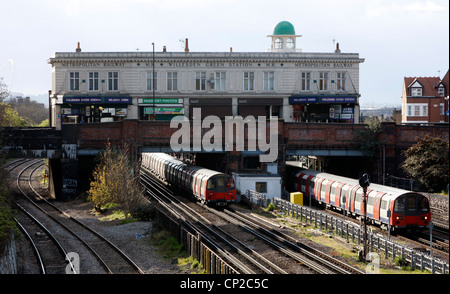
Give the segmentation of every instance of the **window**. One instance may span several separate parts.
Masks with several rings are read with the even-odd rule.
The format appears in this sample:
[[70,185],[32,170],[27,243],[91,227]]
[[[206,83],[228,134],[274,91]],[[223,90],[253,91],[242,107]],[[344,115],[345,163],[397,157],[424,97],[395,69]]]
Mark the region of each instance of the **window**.
[[167,90],[170,91],[176,91],[178,90],[177,83],[177,72],[167,72]]
[[70,72],[69,75],[69,90],[74,91],[78,91],[79,89],[79,72]]
[[244,72],[244,91],[253,91],[254,89],[254,72]]
[[226,72],[216,72],[215,75],[215,90],[220,91],[225,91],[226,89]]
[[443,85],[441,85],[443,84],[439,85],[438,90],[438,95],[442,97],[446,96],[445,95],[445,89]]
[[422,88],[411,88],[411,96],[422,96]]
[[256,182],[255,189],[256,187],[256,192],[263,193],[267,193],[267,182]]
[[302,72],[302,74],[301,89],[304,91],[310,91],[311,89],[311,73],[309,72]]
[[196,90],[201,91],[207,90],[206,89],[206,72],[196,72]]
[[90,91],[97,91],[99,90],[98,77],[98,72],[89,72],[88,89]]
[[117,91],[118,89],[118,79],[119,73],[117,72],[108,72],[108,90],[111,91]]
[[319,73],[319,90],[322,91],[327,91],[328,89],[328,73],[326,72],[323,72]]
[[[149,91],[153,90],[157,90],[157,72],[147,72],[147,90]],[[153,76],[154,73],[154,78]]]
[[295,48],[295,42],[293,38],[288,38],[287,42],[286,43],[286,48],[291,49]]
[[346,85],[346,73],[344,72],[338,72],[337,75],[337,91],[345,91]]
[[416,116],[420,116],[420,106],[419,105],[415,105],[414,108],[414,115]]
[[428,116],[428,104],[408,104],[407,107],[407,116]]
[[277,38],[275,41],[275,48],[278,49],[283,49],[283,40],[281,38]]
[[264,90],[267,91],[273,91],[274,89],[274,72],[264,72]]

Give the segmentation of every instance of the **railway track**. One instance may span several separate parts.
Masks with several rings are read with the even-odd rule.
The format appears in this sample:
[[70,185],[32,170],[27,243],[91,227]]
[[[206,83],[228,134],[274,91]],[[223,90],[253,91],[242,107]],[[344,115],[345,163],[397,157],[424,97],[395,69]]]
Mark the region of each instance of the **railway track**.
[[167,200],[159,200],[170,202],[170,210],[174,207],[195,223],[201,232],[216,242],[216,246],[223,249],[226,254],[237,254],[241,263],[236,267],[241,268],[243,273],[303,273],[307,272],[324,274],[339,273],[364,273],[355,269],[351,269],[330,257],[324,258],[324,254],[307,247],[296,244],[294,240],[289,240],[281,234],[277,234],[275,230],[265,228],[256,222],[230,210],[221,211],[189,202],[184,204],[184,198],[177,198],[171,190],[150,176],[144,174],[142,179],[152,197],[166,197]]
[[[18,207],[23,207],[32,215],[37,219],[42,219],[42,223],[47,223],[48,231],[53,231],[54,239],[60,238],[59,244],[65,243],[70,245],[72,251],[64,250],[64,259],[60,267],[67,267],[65,260],[73,260],[75,256],[79,258],[77,266],[82,259],[84,263],[92,263],[95,259],[101,269],[99,273],[125,273],[129,274],[136,273],[143,273],[141,269],[124,253],[112,243],[94,230],[61,210],[45,199],[31,186],[31,179],[34,172],[44,164],[41,162],[33,160],[17,163],[10,170],[16,169],[16,185],[22,197],[16,199],[16,203]],[[24,230],[33,230],[29,224],[24,224]],[[77,273],[76,267],[71,264],[71,273]],[[61,263],[61,257],[55,257],[55,263]],[[43,256],[45,253],[37,248],[40,253],[35,256]]]

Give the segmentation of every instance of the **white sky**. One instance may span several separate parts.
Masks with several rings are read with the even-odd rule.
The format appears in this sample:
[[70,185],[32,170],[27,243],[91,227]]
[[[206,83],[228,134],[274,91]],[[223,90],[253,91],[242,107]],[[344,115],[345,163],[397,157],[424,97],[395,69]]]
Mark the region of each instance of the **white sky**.
[[78,41],[83,51],[151,51],[153,41],[157,52],[165,45],[168,51],[184,51],[179,39],[189,38],[190,52],[227,52],[231,46],[235,52],[265,52],[270,46],[271,39],[267,37],[279,21],[286,20],[293,24],[297,34],[302,35],[296,46],[306,52],[330,52],[334,50],[333,39],[340,43],[342,53],[357,53],[366,61],[360,65],[360,82],[361,104],[374,103],[400,104],[404,76],[438,76],[442,78],[449,68],[449,0],[443,0],[223,0],[13,0],[0,0],[0,73],[11,92],[19,92],[28,95],[46,94],[51,87],[51,67],[46,61],[56,52],[74,52]]

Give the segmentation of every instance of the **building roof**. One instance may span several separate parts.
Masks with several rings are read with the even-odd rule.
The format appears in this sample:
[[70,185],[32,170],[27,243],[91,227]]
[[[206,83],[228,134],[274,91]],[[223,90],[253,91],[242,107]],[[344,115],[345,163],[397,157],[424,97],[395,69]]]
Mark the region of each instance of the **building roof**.
[[[439,96],[437,90],[436,86],[437,87],[441,81],[442,80],[438,77],[405,77],[404,80],[405,87],[409,88],[417,82],[421,84],[423,88],[422,96],[429,97],[435,97]],[[407,91],[407,95],[410,96],[410,91]]]
[[441,82],[444,86],[445,90],[445,95],[448,96],[449,94],[450,89],[449,88],[450,84],[449,86],[449,71],[447,71],[447,72],[444,77],[443,77]]
[[295,29],[293,25],[290,22],[286,21],[281,21],[275,26],[273,31],[273,35],[295,35]]

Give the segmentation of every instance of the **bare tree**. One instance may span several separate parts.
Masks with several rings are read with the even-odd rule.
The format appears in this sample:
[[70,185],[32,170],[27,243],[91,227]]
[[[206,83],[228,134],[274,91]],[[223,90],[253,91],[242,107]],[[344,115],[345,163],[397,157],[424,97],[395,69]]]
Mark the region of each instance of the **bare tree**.
[[100,161],[93,173],[93,179],[91,182],[91,187],[88,193],[88,199],[93,202],[96,208],[100,209],[109,203],[117,203],[125,212],[130,213],[143,203],[143,189],[140,184],[140,162],[131,158],[128,152],[130,148],[126,146],[122,150],[112,145],[108,144],[107,149],[101,155]]

